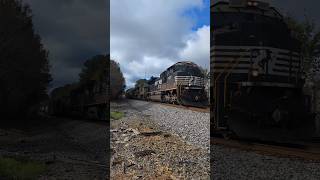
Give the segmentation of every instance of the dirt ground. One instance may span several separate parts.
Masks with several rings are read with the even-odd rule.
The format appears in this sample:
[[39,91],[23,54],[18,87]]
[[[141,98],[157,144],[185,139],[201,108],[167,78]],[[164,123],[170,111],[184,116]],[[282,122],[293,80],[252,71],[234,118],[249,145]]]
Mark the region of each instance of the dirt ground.
[[37,124],[33,128],[26,131],[11,129],[0,129],[0,156],[7,156],[17,158],[26,158],[45,163],[48,170],[37,179],[100,179],[106,179],[108,172],[107,168],[108,158],[106,150],[107,148],[107,125],[103,122],[95,122],[75,120],[60,118],[49,118],[45,122]]

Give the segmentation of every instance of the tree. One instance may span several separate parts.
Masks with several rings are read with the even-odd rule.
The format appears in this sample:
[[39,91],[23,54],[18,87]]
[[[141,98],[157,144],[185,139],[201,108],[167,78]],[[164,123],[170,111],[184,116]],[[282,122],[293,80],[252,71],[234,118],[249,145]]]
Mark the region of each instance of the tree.
[[207,69],[202,69],[202,72],[204,76],[204,78],[209,79],[210,77],[210,71]]
[[300,42],[301,44],[301,50],[303,58],[303,70],[307,77],[309,79],[313,80],[316,73],[317,72],[319,72],[319,67],[320,45],[320,32],[316,27],[315,22],[311,20],[306,16],[304,22],[299,22],[294,19],[295,18],[290,17],[286,17],[286,21],[289,27],[292,31],[293,33]]
[[298,22],[291,17],[287,17],[286,20],[289,27],[293,32],[293,33],[301,43],[301,48],[303,59],[303,71],[306,77],[307,82],[312,82],[307,84],[306,88],[307,86],[308,92],[312,94],[312,104],[313,110],[317,110],[317,89],[316,91],[317,86],[313,86],[320,80],[316,77],[319,76],[320,68],[320,31],[316,27],[315,22],[309,19],[305,15],[305,21],[301,23]]
[[107,94],[108,84],[107,86],[108,80],[108,57],[104,55],[97,55],[85,61],[83,68],[79,75],[80,78],[79,83],[79,89],[84,92],[82,92],[85,97],[86,95],[86,103],[91,103],[88,101],[97,101],[96,96],[104,96],[104,98],[99,100],[100,101],[105,101],[105,97]]
[[119,63],[115,62],[114,60],[110,60],[110,83],[111,99],[115,99],[117,98],[124,92],[125,88],[125,80],[121,71]]
[[21,1],[15,0],[0,0],[0,81],[1,86],[0,91],[0,110],[1,116],[13,118],[24,117],[32,111],[34,112],[41,101],[47,97],[47,87],[51,80],[51,76],[49,72],[50,68],[48,58],[48,52],[42,45],[40,36],[34,32],[31,10],[28,5],[23,5]]
[[82,69],[82,70],[79,75],[80,79],[80,84],[83,85],[88,85],[90,82],[95,81],[105,81],[107,77],[107,57],[103,55],[97,55],[85,61],[84,66]]
[[98,103],[106,105],[107,98],[109,79],[108,73],[109,67],[108,60],[110,56],[102,55],[96,55],[86,60],[80,73],[79,74],[79,81],[72,84],[68,84],[58,88],[54,89],[51,93],[51,99],[50,104],[52,109],[51,110],[55,115],[70,116],[76,111],[77,111],[87,104],[94,104]]

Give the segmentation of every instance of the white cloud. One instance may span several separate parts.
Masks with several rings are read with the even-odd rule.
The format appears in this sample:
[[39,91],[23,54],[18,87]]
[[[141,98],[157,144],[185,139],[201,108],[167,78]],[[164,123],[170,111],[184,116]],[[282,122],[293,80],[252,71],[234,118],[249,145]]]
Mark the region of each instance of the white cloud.
[[193,20],[183,15],[185,11],[191,8],[203,8],[204,5],[202,0],[176,0],[172,1],[166,0],[111,0],[110,37],[110,46],[111,58],[119,62],[127,82],[127,86],[131,87],[136,79],[141,78],[148,78],[151,76],[157,76],[168,67],[176,62],[183,60],[190,60],[202,66],[206,65],[206,57],[209,65],[209,27],[205,26],[197,30],[192,32]]
[[183,59],[187,59],[196,62],[201,66],[205,68],[209,69],[210,63],[209,58],[210,60],[210,53],[209,55],[210,49],[210,27],[208,26],[204,26],[200,28],[196,31],[197,32],[192,33],[187,41],[187,46],[181,51],[180,56]]

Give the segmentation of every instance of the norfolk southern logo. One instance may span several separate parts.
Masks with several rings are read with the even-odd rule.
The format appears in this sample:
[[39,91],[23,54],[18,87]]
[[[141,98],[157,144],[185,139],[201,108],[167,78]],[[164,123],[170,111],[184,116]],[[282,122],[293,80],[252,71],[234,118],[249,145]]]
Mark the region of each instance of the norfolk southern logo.
[[261,73],[265,73],[268,74],[270,69],[269,66],[270,62],[274,61],[274,60],[276,56],[274,52],[273,52],[269,49],[255,49],[252,51],[253,61],[253,68],[258,70],[260,74]]

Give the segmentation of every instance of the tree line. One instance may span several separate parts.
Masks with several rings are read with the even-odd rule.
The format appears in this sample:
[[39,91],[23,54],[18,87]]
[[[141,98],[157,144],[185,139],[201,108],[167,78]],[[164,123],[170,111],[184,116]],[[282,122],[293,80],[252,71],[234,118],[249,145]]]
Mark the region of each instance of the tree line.
[[[19,0],[0,0],[0,107],[1,125],[11,122],[16,124],[16,122],[25,122],[32,119],[38,118],[38,112],[43,103],[49,101],[48,88],[51,84],[52,78],[50,71],[49,55],[49,51],[45,49],[41,41],[41,37],[35,31],[32,16],[32,11],[28,4],[24,4]],[[79,76],[80,81],[57,88],[52,92],[51,97],[63,99],[63,97],[69,96],[74,89],[81,87],[85,87],[89,88],[93,81],[106,81],[104,88],[108,85],[110,88],[110,97],[115,98],[119,96],[124,90],[125,86],[125,82],[121,71],[118,64],[105,55],[98,55],[91,58],[84,63],[83,68]],[[110,59],[110,71],[108,65]],[[108,83],[112,83],[111,88]]]
[[303,58],[303,61],[301,69],[307,81],[316,82],[319,77],[320,67],[320,31],[315,22],[309,18],[305,14],[305,18],[304,21],[300,22],[295,19],[294,18],[289,16],[284,18],[289,27],[292,31],[293,35],[298,39],[301,44],[301,54]]
[[107,103],[108,100],[112,100],[116,99],[121,96],[124,91],[125,87],[125,80],[121,71],[119,64],[115,61],[110,59],[108,55],[96,55],[86,60],[80,73],[79,74],[79,81],[59,87],[53,90],[51,94],[50,99],[51,113],[55,115],[62,115],[60,116],[70,115],[70,112],[74,111],[74,107],[79,106],[84,106],[88,104],[100,104]]
[[48,98],[47,92],[47,88],[52,79],[50,72],[50,67],[48,57],[48,51],[44,48],[39,35],[35,33],[32,18],[32,12],[29,6],[17,0],[0,0],[0,110],[1,122],[17,120],[21,121],[29,117],[33,117],[38,109],[40,102]]

